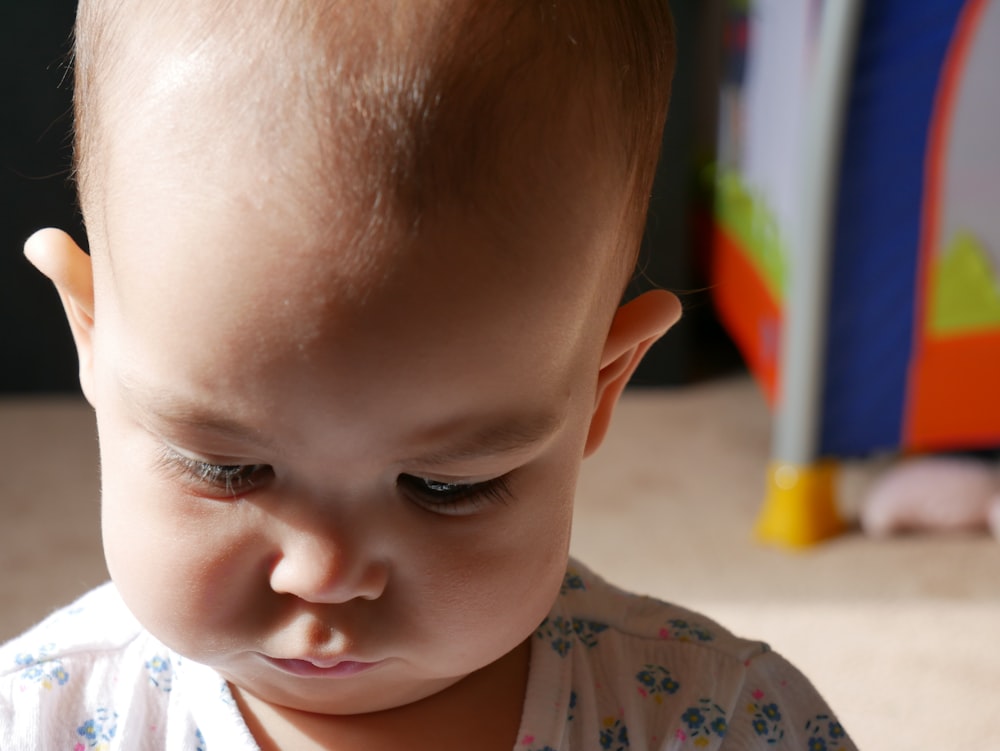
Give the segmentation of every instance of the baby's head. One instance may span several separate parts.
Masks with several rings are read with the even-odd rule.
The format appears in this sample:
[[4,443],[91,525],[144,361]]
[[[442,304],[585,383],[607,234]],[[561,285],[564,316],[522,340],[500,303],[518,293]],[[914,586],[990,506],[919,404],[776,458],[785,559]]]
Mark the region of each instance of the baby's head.
[[[100,252],[103,206],[143,181],[163,181],[162,167],[196,206],[216,190],[255,201],[283,199],[283,220],[308,230],[322,248],[371,262],[377,251],[445,214],[475,215],[494,232],[504,232],[529,216],[547,225],[588,222],[594,213],[617,218],[620,276],[632,272],[667,103],[673,49],[669,16],[660,2],[480,2],[439,0],[417,3],[278,2],[220,3],[191,1],[148,4],[138,11],[110,1],[81,2],[77,32],[77,166],[87,226]],[[600,211],[582,206],[579,187],[594,183]]]
[[219,3],[210,0],[132,5],[96,0],[81,3],[77,42],[77,142],[80,189],[93,260],[52,230],[32,238],[28,254],[58,285],[79,349],[82,387],[96,410],[101,443],[103,527],[109,569],[127,604],[149,631],[182,654],[218,669],[251,715],[272,705],[319,713],[352,714],[396,707],[450,691],[519,680],[529,638],[557,595],[567,559],[573,494],[581,459],[600,443],[617,398],[644,351],[677,317],[676,299],[658,291],[617,307],[638,246],[669,88],[673,40],[665,3],[648,0]]

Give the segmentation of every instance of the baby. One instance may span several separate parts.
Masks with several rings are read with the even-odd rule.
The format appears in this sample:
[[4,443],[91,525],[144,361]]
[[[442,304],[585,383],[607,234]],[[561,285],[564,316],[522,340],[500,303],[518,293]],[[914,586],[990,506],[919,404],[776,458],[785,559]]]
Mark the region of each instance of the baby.
[[574,490],[581,461],[601,444],[618,397],[646,349],[679,318],[677,298],[659,290],[619,304],[636,258],[669,90],[674,39],[665,0],[309,0],[180,0],[134,4],[84,0],[78,11],[75,64],[78,179],[91,256],[55,229],[31,237],[26,254],[59,290],[78,350],[82,390],[95,409],[101,448],[103,539],[112,581],[0,649],[0,748],[21,749],[504,749],[852,749],[852,744],[808,681],[761,643],[739,640],[702,616],[615,589],[568,557]]

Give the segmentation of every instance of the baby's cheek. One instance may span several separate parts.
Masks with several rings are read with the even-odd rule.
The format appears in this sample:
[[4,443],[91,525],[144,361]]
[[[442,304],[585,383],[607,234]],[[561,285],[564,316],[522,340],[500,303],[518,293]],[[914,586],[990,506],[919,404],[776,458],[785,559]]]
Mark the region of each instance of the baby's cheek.
[[183,642],[191,638],[196,625],[206,640],[221,620],[236,620],[233,601],[248,588],[247,576],[236,576],[235,572],[252,568],[237,541],[243,538],[238,523],[229,524],[226,516],[237,517],[231,504],[213,504],[203,499],[193,499],[166,482],[149,480],[141,487],[136,475],[126,468],[106,483],[102,505],[102,519],[105,553],[110,574],[128,606],[144,626],[169,646],[187,654]]
[[481,546],[476,588],[478,596],[484,600],[483,611],[492,612],[494,617],[507,622],[510,629],[518,631],[532,630],[549,611],[562,583],[567,565],[571,523],[571,500],[550,495],[529,499],[507,528],[499,529],[491,544]]

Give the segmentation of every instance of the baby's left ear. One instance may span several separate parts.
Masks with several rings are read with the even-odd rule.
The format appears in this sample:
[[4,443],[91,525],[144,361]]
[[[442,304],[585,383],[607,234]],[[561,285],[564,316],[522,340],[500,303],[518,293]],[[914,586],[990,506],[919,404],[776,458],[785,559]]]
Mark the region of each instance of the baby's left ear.
[[61,298],[78,354],[80,382],[85,397],[93,404],[93,391],[92,344],[94,324],[94,290],[91,259],[66,233],[54,228],[39,230],[29,238],[25,245],[25,254],[29,261],[53,282]]
[[602,356],[597,386],[595,407],[583,455],[588,456],[599,447],[605,436],[615,407],[620,396],[636,368],[650,347],[679,320],[681,313],[681,304],[674,294],[663,290],[652,290],[641,295],[618,309],[612,322]]

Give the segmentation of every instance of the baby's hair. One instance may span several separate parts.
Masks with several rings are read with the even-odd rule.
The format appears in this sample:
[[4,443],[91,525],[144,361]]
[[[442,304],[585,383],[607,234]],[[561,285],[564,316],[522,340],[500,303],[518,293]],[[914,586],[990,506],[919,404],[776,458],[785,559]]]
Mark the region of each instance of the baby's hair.
[[[252,145],[267,155],[269,167],[293,191],[292,202],[330,223],[344,210],[362,210],[369,219],[368,234],[389,221],[413,228],[433,212],[476,205],[498,216],[560,199],[546,194],[545,174],[597,156],[610,179],[608,205],[621,203],[621,241],[630,271],[640,238],[670,91],[674,52],[673,28],[666,0],[452,0],[352,2],[348,0],[150,0],[137,6],[120,0],[80,0],[76,30],[75,61],[75,168],[85,217],[90,222],[108,189],[103,177],[113,127],[133,122],[155,139],[164,106],[190,120],[209,118],[211,125],[191,131],[192,152],[225,150],[227,142]],[[165,94],[186,77],[195,81],[194,94]],[[215,77],[198,89],[198,67]]]

